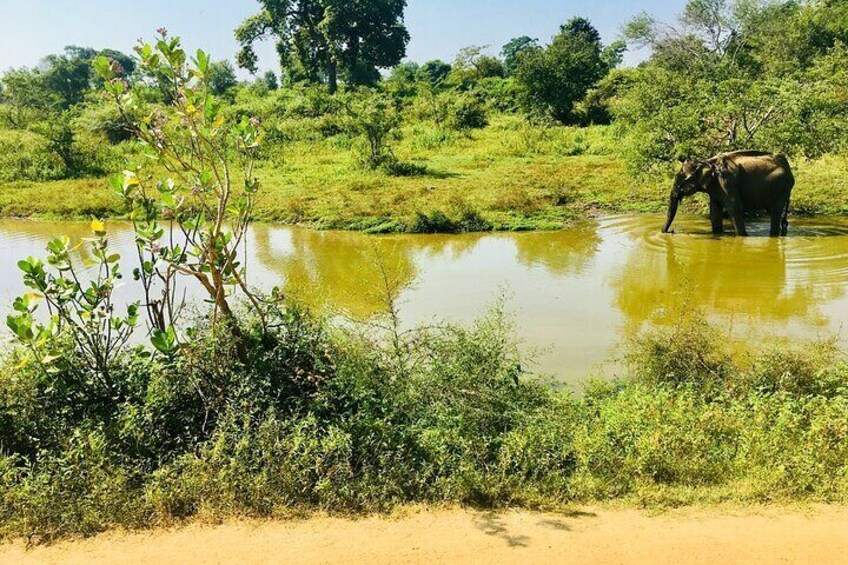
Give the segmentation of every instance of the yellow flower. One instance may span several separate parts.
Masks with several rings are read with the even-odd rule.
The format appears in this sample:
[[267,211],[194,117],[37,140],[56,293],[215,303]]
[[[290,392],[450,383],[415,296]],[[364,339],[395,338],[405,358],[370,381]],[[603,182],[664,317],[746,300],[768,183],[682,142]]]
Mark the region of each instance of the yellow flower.
[[90,225],[91,230],[95,233],[105,233],[105,226],[104,222],[98,219],[93,219]]

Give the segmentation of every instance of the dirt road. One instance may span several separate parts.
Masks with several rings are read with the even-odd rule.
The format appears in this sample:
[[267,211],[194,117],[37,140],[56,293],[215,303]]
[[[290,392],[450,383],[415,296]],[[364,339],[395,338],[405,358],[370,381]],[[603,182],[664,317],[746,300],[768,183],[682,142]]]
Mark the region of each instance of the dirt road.
[[457,510],[408,510],[398,517],[355,520],[324,518],[287,522],[238,522],[215,527],[197,525],[179,529],[133,534],[111,534],[24,551],[21,545],[0,546],[0,563],[141,564],[266,564],[275,563],[300,564],[496,563],[627,564],[631,563],[718,564],[773,564],[777,563],[848,564],[848,508],[824,508],[798,510],[782,509],[744,510],[695,510],[677,511],[653,517],[635,510],[588,509],[567,515],[520,512],[492,513]]

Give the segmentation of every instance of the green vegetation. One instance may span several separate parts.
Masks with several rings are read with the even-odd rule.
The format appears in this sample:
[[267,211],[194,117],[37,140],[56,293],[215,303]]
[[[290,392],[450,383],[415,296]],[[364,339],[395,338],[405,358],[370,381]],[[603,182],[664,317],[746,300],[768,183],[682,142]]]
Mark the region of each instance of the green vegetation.
[[242,47],[237,57],[239,65],[252,71],[256,70],[257,58],[253,48],[255,42],[269,35],[276,39],[282,69],[288,79],[294,82],[302,80],[327,83],[330,94],[336,93],[339,70],[348,85],[372,85],[380,80],[379,68],[388,68],[400,63],[404,57],[410,37],[402,19],[407,0],[364,0],[354,3],[329,0],[261,0],[262,11],[243,22],[236,31],[236,36]]
[[[17,264],[31,293],[17,299],[7,322],[18,344],[4,353],[0,375],[0,534],[38,541],[117,526],[140,527],[194,517],[271,516],[322,509],[332,512],[381,511],[409,502],[554,508],[577,501],[623,500],[651,506],[723,501],[848,501],[848,363],[831,343],[730,354],[725,337],[690,312],[671,330],[646,333],[630,344],[625,377],[588,386],[579,398],[527,375],[509,325],[498,309],[469,328],[447,325],[401,331],[395,305],[399,287],[383,271],[385,314],[363,328],[319,319],[275,291],[263,295],[250,288],[243,256],[248,227],[256,218],[379,231],[439,232],[557,227],[577,216],[614,210],[658,210],[664,203],[666,162],[688,150],[711,151],[748,144],[788,152],[799,162],[797,212],[847,213],[843,83],[842,2],[756,4],[693,0],[674,35],[643,15],[628,27],[628,36],[654,44],[654,58],[640,68],[615,72],[622,46],[604,46],[587,20],[571,19],[547,47],[523,37],[504,47],[504,62],[475,47],[463,50],[453,66],[437,61],[399,66],[380,81],[376,69],[399,63],[408,37],[400,21],[405,1],[355,4],[385,9],[351,13],[327,2],[263,2],[263,11],[239,28],[243,64],[251,66],[253,42],[268,34],[278,39],[285,73],[234,85],[232,68],[200,51],[192,58],[162,29],[156,43],[137,47],[138,61],[114,52],[71,49],[34,70],[14,70],[3,77],[1,146],[24,149],[1,152],[0,211],[7,214],[124,215],[133,223],[138,256],[131,283],[144,290],[145,301],[120,310],[113,302],[123,259],[110,252],[104,224],[95,218],[87,250],[95,269],[85,272],[73,263],[67,238],[50,240],[46,261],[28,257]],[[180,298],[184,283],[202,286],[209,307],[189,317]],[[774,21],[791,30],[793,61],[765,32]],[[115,156],[129,161],[104,191],[101,175],[116,169]],[[142,320],[152,348],[132,340]]]
[[652,63],[638,69],[619,71],[604,80],[617,82],[609,104],[619,126],[630,132],[627,156],[633,167],[645,169],[679,157],[706,155],[729,149],[760,149],[797,157],[815,158],[827,153],[844,153],[846,109],[848,18],[848,7],[843,1],[761,2],[710,0],[692,0],[676,25],[661,24],[645,13],[625,27],[625,35],[634,42],[652,46]]
[[140,527],[194,517],[278,516],[321,509],[332,512],[383,511],[405,503],[444,503],[555,508],[574,502],[621,500],[653,506],[729,501],[848,501],[848,364],[829,344],[765,350],[735,360],[722,346],[723,338],[694,316],[673,330],[645,335],[631,346],[629,376],[615,382],[591,384],[581,397],[557,391],[523,374],[509,327],[496,311],[468,329],[454,326],[418,330],[394,340],[376,339],[374,329],[346,330],[316,319],[291,304],[272,314],[270,333],[257,324],[244,324],[250,357],[239,363],[231,335],[200,326],[193,341],[172,358],[132,349],[119,358],[113,368],[114,388],[107,391],[99,381],[81,379],[77,355],[69,347],[50,372],[20,362],[20,352],[9,353],[0,380],[0,489],[2,534],[44,540],[74,533],[90,534],[114,526]]
[[[402,62],[408,35],[401,20],[405,2],[363,3],[380,9],[351,12],[327,8],[330,4],[272,1],[239,28],[240,65],[254,69],[253,45],[273,37],[281,51],[281,71],[238,83],[229,61],[211,62],[208,80],[228,119],[256,118],[269,133],[255,170],[266,191],[254,210],[256,219],[333,228],[374,231],[555,229],[588,214],[660,211],[677,159],[744,147],[788,154],[799,174],[792,211],[805,214],[843,214],[848,212],[845,105],[848,26],[843,2],[751,2],[714,0],[690,2],[680,21],[666,26],[643,13],[624,28],[628,45],[651,45],[653,56],[637,68],[618,69],[625,46],[621,41],[604,44],[591,23],[581,17],[567,20],[548,43],[525,36],[510,41],[496,58],[487,47],[472,46],[462,50],[454,61]],[[135,58],[116,52],[69,47],[64,54],[46,58],[38,68],[12,70],[0,79],[0,211],[1,215],[63,217],[122,216],[122,206],[99,179],[138,160],[143,148],[119,113],[97,93],[101,82],[91,63],[101,53],[115,62],[116,71],[146,104],[168,113],[168,89]],[[391,66],[383,77],[376,70]]]

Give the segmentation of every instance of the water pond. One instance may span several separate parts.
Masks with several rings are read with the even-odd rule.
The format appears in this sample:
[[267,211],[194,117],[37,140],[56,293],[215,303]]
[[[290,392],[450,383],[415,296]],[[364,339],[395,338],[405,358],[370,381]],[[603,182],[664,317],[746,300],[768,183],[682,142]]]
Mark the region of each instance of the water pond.
[[[768,226],[755,223],[752,238],[713,237],[704,218],[680,219],[677,235],[660,235],[661,216],[611,217],[560,232],[454,235],[374,236],[342,232],[320,232],[299,228],[257,225],[250,235],[248,264],[250,283],[266,290],[278,286],[313,305],[355,320],[366,320],[385,309],[386,288],[395,295],[404,325],[450,320],[467,322],[477,318],[500,297],[504,297],[526,350],[533,355],[532,371],[574,384],[591,373],[604,376],[615,372],[623,341],[647,326],[674,323],[681,307],[698,308],[737,340],[789,340],[836,335],[846,344],[844,328],[848,318],[848,220],[839,218],[794,219],[789,238],[777,240],[766,237]],[[44,245],[51,236],[64,234],[76,239],[89,235],[85,223],[0,220],[0,250],[7,266],[0,273],[0,313],[4,318],[13,297],[23,290],[15,263],[23,256],[45,256]],[[128,225],[113,222],[109,226],[111,246],[125,257],[127,275],[133,265],[133,238]],[[130,281],[119,291],[124,300],[135,299]]]

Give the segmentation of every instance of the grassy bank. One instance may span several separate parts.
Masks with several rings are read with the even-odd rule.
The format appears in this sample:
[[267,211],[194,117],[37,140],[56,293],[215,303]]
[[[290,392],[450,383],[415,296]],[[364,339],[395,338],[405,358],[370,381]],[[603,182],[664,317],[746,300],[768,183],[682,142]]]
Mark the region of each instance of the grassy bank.
[[[555,229],[586,215],[663,211],[666,205],[670,180],[665,178],[635,180],[629,175],[618,151],[620,143],[608,128],[539,128],[515,116],[497,115],[488,128],[466,132],[445,131],[424,121],[406,127],[394,150],[403,167],[401,175],[367,170],[359,166],[353,140],[341,134],[322,139],[303,135],[288,143],[271,144],[259,173],[265,190],[257,208],[258,220],[307,224],[323,228],[381,231],[462,231],[534,229]],[[71,218],[120,215],[119,203],[102,179],[76,179],[47,182],[23,182],[0,184],[0,216]],[[795,214],[848,214],[848,158],[829,156],[817,161],[795,163],[799,178],[794,203]],[[690,212],[704,212],[703,200],[690,203]]]
[[793,351],[771,349],[733,358],[724,348],[724,339],[694,316],[667,332],[646,334],[630,345],[628,376],[615,382],[592,384],[578,397],[524,376],[509,326],[495,312],[468,329],[454,326],[423,330],[387,344],[373,340],[374,331],[344,330],[292,309],[278,315],[272,335],[249,342],[250,359],[245,366],[235,362],[226,339],[203,332],[173,360],[129,353],[112,372],[117,394],[103,395],[98,381],[87,381],[70,354],[48,374],[10,355],[0,378],[0,530],[4,536],[30,536],[34,541],[75,533],[92,533],[116,526],[145,527],[193,517],[276,516],[321,510],[337,513],[383,511],[406,503],[465,504],[486,507],[554,508],[574,502],[621,500],[629,504],[668,506],[703,502],[848,501],[848,365],[840,353],[826,344],[804,345]]

